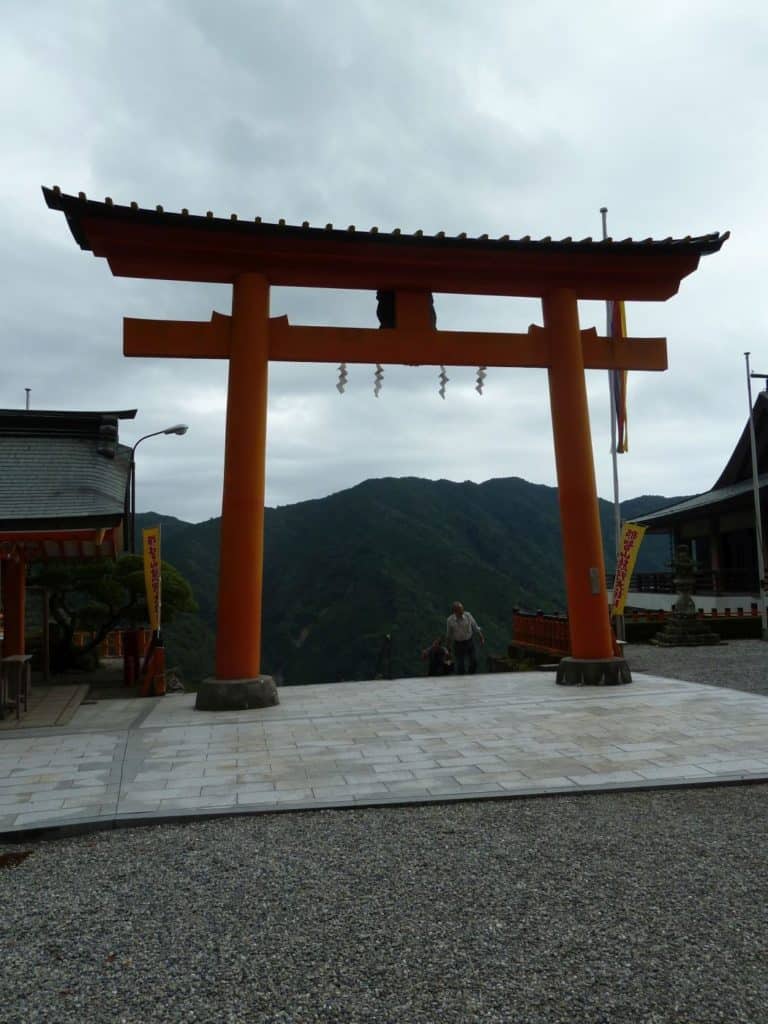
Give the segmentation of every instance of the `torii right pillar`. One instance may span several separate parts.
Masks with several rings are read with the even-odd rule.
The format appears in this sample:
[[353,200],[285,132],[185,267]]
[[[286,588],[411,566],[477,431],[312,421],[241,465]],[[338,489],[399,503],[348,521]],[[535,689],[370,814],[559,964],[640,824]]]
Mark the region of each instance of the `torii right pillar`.
[[548,374],[563,544],[566,588],[572,649],[571,656],[562,659],[557,669],[557,682],[564,685],[630,683],[631,675],[625,659],[615,656],[605,585],[605,570],[592,447],[583,353],[576,292],[568,289],[556,289],[542,296],[544,327],[548,336],[550,356]]

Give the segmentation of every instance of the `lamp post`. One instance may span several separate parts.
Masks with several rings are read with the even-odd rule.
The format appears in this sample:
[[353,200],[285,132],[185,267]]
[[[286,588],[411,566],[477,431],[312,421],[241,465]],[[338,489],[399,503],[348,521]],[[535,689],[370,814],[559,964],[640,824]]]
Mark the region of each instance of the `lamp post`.
[[[177,424],[170,427],[141,436],[131,448],[129,466],[129,471],[124,504],[124,518],[130,554],[135,554],[136,544],[135,532],[136,494],[135,454],[138,446],[148,438],[165,434],[184,435],[189,428],[184,424]],[[127,629],[123,636],[123,673],[125,686],[134,686],[140,674],[140,655],[137,629]],[[157,639],[153,643],[160,643]]]
[[764,640],[768,639],[768,611],[766,607],[766,588],[761,508],[758,472],[757,450],[753,411],[751,383],[751,378],[766,378],[768,375],[758,374],[750,372],[749,352],[745,352],[747,387],[748,394],[752,473],[755,516],[755,530],[761,617],[761,635]]
[[136,507],[135,464],[135,453],[138,445],[148,438],[161,435],[184,435],[188,429],[187,424],[179,424],[150,433],[138,439],[131,449],[129,468],[129,475],[125,506],[125,516],[129,529],[129,550],[132,555],[136,553],[135,523]]

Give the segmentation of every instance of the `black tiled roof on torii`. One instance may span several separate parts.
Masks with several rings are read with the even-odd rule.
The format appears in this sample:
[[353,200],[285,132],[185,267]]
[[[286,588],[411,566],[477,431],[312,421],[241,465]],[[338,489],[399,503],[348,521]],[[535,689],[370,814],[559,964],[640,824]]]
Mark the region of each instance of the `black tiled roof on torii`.
[[73,235],[82,248],[89,249],[90,245],[81,228],[80,219],[85,213],[90,217],[106,216],[113,220],[125,219],[133,223],[155,226],[188,226],[213,232],[234,231],[246,235],[322,238],[337,241],[366,239],[377,245],[401,244],[480,249],[535,250],[544,248],[555,251],[595,251],[610,248],[618,250],[645,248],[668,250],[687,248],[701,255],[717,252],[729,236],[730,232],[661,239],[595,239],[588,237],[576,240],[570,237],[560,239],[523,237],[513,238],[506,234],[493,238],[486,234],[471,236],[466,232],[451,235],[443,231],[430,234],[420,229],[406,233],[399,228],[384,232],[375,226],[368,229],[360,229],[354,225],[339,229],[330,223],[313,227],[307,220],[300,225],[287,224],[285,220],[266,221],[260,216],[244,219],[235,214],[217,218],[211,210],[202,215],[193,215],[185,208],[178,212],[166,211],[160,204],[153,209],[141,208],[135,201],[126,206],[117,204],[109,197],[102,201],[89,200],[82,191],[76,196],[63,194],[57,185],[51,189],[43,188],[44,197],[49,208],[65,212]]

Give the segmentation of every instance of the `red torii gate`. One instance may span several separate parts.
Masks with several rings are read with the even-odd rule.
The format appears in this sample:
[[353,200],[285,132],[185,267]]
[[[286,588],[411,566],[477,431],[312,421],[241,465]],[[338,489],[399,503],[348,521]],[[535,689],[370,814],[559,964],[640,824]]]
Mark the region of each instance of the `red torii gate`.
[[[67,195],[56,188],[43,190],[48,207],[64,212],[79,247],[104,257],[117,276],[233,284],[232,316],[213,314],[210,322],[194,323],[128,319],[123,322],[125,355],[229,359],[229,372],[218,616],[216,678],[200,687],[198,708],[240,707],[277,700],[273,682],[260,674],[261,622],[268,364],[270,360],[543,367],[548,373],[563,538],[566,586],[573,655],[563,681],[618,681],[629,677],[621,659],[613,659],[584,370],[588,369],[663,370],[667,367],[665,339],[609,339],[579,328],[578,299],[662,301],[677,293],[681,279],[695,270],[702,255],[718,251],[729,234],[646,241],[520,239],[414,234],[322,228],[222,218],[143,209]],[[269,290],[271,285],[389,291],[395,294],[395,325],[384,329],[292,326],[286,317],[269,318]],[[531,326],[526,334],[440,331],[433,322],[431,297],[433,292],[536,297],[542,301],[543,326]]]

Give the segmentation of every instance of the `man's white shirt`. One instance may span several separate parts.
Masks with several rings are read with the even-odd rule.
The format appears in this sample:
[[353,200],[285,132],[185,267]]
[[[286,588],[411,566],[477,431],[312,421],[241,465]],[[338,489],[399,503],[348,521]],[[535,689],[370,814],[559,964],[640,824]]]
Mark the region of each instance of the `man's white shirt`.
[[449,640],[460,641],[465,641],[470,639],[474,632],[482,632],[474,618],[469,612],[465,611],[459,619],[454,612],[447,619],[446,633]]

